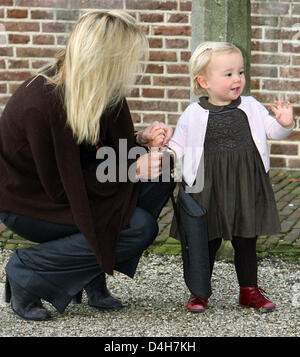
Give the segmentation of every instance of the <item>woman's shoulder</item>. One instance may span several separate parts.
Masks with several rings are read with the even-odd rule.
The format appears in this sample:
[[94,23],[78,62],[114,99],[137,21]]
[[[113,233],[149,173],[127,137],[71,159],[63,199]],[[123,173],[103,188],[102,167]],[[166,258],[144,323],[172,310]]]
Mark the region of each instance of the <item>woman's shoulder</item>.
[[55,95],[54,92],[54,86],[48,83],[45,77],[41,76],[42,75],[38,75],[28,79],[21,84],[17,89],[13,95],[14,99],[19,101],[23,106],[25,108],[32,107],[38,109],[43,109],[50,104],[53,100]]

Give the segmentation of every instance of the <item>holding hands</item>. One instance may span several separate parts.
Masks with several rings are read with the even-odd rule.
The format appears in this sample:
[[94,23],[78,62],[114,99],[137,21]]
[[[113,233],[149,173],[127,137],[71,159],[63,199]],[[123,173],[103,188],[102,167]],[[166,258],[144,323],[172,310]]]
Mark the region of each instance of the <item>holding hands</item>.
[[173,129],[169,126],[161,122],[155,121],[151,124],[151,125],[142,132],[139,135],[139,141],[144,144],[148,144],[151,149],[154,148],[158,148],[163,146],[168,143],[171,138],[173,131]]
[[292,108],[290,102],[287,103],[287,106],[283,100],[280,104],[278,101],[274,101],[275,107],[274,106],[270,104],[268,105],[269,109],[271,109],[275,115],[277,122],[282,126],[287,129],[291,129],[293,126],[294,121]]
[[148,154],[141,156],[137,161],[137,168],[136,177],[146,179],[153,179],[159,176],[161,173],[162,168],[161,167],[162,154],[158,149],[168,143],[171,138],[173,131],[171,127],[161,122],[155,121],[147,128],[143,131],[138,134],[137,141],[141,144],[146,145],[147,143],[151,150]]

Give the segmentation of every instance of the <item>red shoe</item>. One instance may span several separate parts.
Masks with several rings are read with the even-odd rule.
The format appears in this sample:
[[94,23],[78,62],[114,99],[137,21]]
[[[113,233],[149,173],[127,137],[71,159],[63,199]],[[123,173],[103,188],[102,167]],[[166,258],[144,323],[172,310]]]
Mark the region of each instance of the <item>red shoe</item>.
[[188,310],[192,312],[204,312],[207,306],[208,298],[206,297],[198,297],[192,294],[191,294],[186,307],[187,309]]
[[267,293],[261,288],[257,286],[253,286],[251,287],[240,287],[239,304],[240,305],[246,307],[260,308],[265,309],[269,311],[275,309],[276,305],[268,299],[266,295],[262,295]]

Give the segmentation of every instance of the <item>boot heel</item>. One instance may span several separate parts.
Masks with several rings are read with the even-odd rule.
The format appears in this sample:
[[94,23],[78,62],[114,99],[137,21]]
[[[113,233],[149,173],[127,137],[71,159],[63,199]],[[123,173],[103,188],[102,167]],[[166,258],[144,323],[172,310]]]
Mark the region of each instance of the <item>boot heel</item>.
[[75,304],[80,304],[82,302],[82,298],[83,290],[79,291],[72,299],[72,302]]
[[11,290],[9,282],[7,278],[6,279],[5,286],[5,290],[4,299],[6,303],[9,303],[11,300]]

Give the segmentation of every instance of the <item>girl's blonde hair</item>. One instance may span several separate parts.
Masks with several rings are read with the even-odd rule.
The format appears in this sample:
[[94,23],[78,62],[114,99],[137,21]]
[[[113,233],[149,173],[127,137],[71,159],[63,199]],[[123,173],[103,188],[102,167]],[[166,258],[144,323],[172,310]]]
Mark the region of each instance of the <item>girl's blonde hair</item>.
[[46,70],[40,74],[47,78],[48,83],[53,84],[61,95],[67,117],[67,123],[70,127],[78,144],[85,142],[95,144],[99,141],[100,123],[100,118],[106,109],[112,108],[125,97],[130,86],[134,84],[136,75],[141,69],[140,61],[147,60],[148,52],[148,42],[142,30],[138,27],[134,18],[122,10],[114,10],[108,11],[96,10],[84,14],[75,24],[65,49],[59,52],[56,57],[57,61],[51,68],[55,70],[54,76],[48,76]]
[[190,59],[190,70],[192,82],[192,90],[195,95],[200,95],[203,90],[199,84],[197,80],[197,76],[207,74],[207,67],[211,59],[213,53],[220,52],[226,52],[230,53],[233,52],[237,52],[241,53],[240,49],[239,49],[234,45],[230,43],[226,42],[203,42],[196,48],[192,55]]

